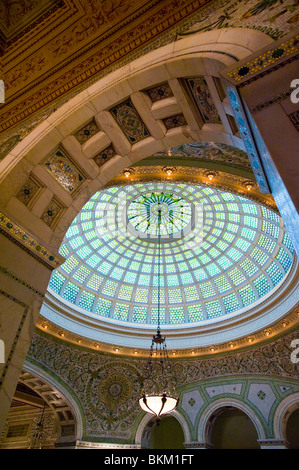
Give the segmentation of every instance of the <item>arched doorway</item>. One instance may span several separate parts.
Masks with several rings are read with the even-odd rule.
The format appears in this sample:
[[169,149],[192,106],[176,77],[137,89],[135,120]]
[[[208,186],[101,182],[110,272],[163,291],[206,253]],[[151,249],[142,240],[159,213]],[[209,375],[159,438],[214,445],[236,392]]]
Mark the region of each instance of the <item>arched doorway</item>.
[[252,421],[247,414],[237,408],[228,406],[219,409],[211,415],[207,424],[207,429],[209,437],[209,445],[214,449],[257,449],[259,448],[257,431]]
[[289,448],[292,449],[299,449],[299,432],[298,434],[299,426],[299,408],[296,408],[290,415],[287,420],[285,434],[286,432],[286,439],[288,443]]
[[142,446],[151,449],[184,449],[184,443],[185,439],[183,430],[178,420],[174,416],[166,415],[168,416],[163,416],[158,426],[154,419],[149,421],[143,432],[142,441]]
[[25,448],[36,449],[51,449],[71,443],[77,438],[79,425],[77,421],[78,415],[76,411],[59,390],[39,375],[37,375],[24,368],[19,378],[0,440],[0,449],[10,448],[19,449]]

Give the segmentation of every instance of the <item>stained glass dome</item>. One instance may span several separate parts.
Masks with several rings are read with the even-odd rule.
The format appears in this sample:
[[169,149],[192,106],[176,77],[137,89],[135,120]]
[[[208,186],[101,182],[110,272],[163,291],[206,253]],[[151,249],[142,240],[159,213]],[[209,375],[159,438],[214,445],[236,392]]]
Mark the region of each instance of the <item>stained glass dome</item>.
[[158,277],[157,206],[162,207],[161,246],[161,322],[166,328],[172,325],[193,324],[235,314],[243,309],[257,303],[278,286],[290,269],[294,256],[294,251],[281,219],[277,214],[268,208],[242,196],[210,187],[184,183],[152,182],[110,187],[99,191],[86,203],[69,228],[60,249],[60,253],[67,259],[52,275],[48,291],[64,302],[87,314],[136,325],[153,325],[157,323]]

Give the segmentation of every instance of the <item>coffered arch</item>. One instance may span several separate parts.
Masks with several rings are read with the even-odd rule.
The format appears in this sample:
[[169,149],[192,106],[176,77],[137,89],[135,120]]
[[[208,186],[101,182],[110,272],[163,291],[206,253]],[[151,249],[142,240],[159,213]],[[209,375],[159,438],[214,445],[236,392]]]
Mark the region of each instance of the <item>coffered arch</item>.
[[[272,41],[269,37],[258,31],[242,29],[242,33],[237,29],[195,34],[157,49],[104,77],[71,99],[39,125],[3,159],[0,165],[2,176],[0,183],[0,206],[4,214],[26,229],[50,250],[56,253],[68,227],[78,212],[94,193],[108,183],[113,177],[142,159],[182,144],[200,142],[218,142],[244,150],[243,143],[233,124],[233,114],[220,82],[219,73],[222,69],[249,55],[258,48]],[[201,96],[196,95],[197,86],[201,91]]]
[[60,443],[72,442],[82,437],[83,428],[82,417],[77,403],[73,396],[52,377],[45,372],[42,372],[41,369],[26,361],[22,372],[18,380],[30,388],[42,398],[54,413],[56,417],[58,426],[58,435],[57,444]]

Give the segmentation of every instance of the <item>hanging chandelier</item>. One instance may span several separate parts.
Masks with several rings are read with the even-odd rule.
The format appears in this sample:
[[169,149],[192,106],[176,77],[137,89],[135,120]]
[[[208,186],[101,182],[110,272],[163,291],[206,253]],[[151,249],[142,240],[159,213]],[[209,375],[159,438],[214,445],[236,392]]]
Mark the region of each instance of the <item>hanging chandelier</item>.
[[161,270],[161,222],[162,210],[158,203],[157,211],[158,217],[158,297],[157,320],[157,332],[153,337],[146,369],[146,378],[143,391],[142,396],[139,400],[139,404],[143,411],[153,414],[158,425],[160,422],[161,416],[170,412],[176,408],[178,401],[175,395],[175,381],[171,371],[171,365],[168,356],[166,344],[166,338],[161,336],[160,321],[160,308]]

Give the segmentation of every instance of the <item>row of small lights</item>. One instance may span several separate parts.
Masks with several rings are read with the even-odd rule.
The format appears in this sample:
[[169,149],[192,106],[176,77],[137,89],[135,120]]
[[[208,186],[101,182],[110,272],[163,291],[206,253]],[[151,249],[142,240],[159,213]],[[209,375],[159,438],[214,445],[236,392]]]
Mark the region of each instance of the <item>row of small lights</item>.
[[[216,176],[217,176],[217,172],[215,171],[208,171],[204,173],[204,175],[209,181],[213,181]],[[174,173],[176,169],[175,167],[166,166],[163,168],[163,172],[167,174],[168,177],[171,177],[173,173]],[[251,191],[254,186],[253,182],[248,180],[242,183],[242,186],[246,188],[248,190],[246,191]],[[134,170],[132,168],[128,168],[123,171],[124,176],[127,178],[134,174]]]
[[[271,330],[267,328],[264,332],[265,336],[270,336],[271,334]],[[58,333],[60,337],[64,338],[66,336],[66,332],[61,331]],[[247,340],[248,343],[252,343],[254,341],[254,337],[249,337]],[[213,346],[209,348],[211,352],[214,352],[218,349],[214,346]],[[236,345],[236,343],[230,342],[229,345],[230,348],[234,348]],[[284,321],[283,320],[282,325],[284,328],[288,325],[288,321]],[[43,323],[42,327],[46,330],[48,329],[48,325]],[[119,352],[119,348],[115,347],[117,348],[114,348],[114,352],[117,353]],[[98,349],[101,347],[97,344],[95,344],[94,348]],[[78,339],[77,341],[79,345],[80,344],[82,343],[82,339]],[[138,351],[134,350],[134,355],[138,355]],[[172,356],[176,356],[176,352],[174,351],[173,350],[172,355]],[[191,351],[191,355],[195,355],[195,351]],[[156,355],[156,353],[153,354]]]

